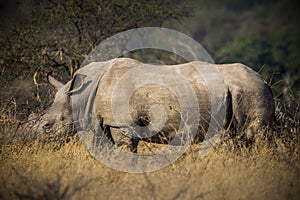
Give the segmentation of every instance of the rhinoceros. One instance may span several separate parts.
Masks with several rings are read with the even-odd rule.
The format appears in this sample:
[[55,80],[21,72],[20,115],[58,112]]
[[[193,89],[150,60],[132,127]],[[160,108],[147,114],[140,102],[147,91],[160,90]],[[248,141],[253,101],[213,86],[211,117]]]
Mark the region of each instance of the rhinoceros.
[[[274,118],[274,104],[272,92],[268,86],[258,74],[250,68],[240,63],[230,64],[213,64],[197,61],[182,64],[161,66],[155,65],[146,65],[136,60],[128,58],[118,58],[103,62],[93,62],[79,69],[71,80],[64,85],[48,74],[48,81],[57,91],[53,104],[41,117],[37,130],[41,133],[56,132],[67,133],[72,125],[77,124],[78,131],[94,130],[94,141],[97,137],[96,129],[103,130],[105,136],[114,144],[114,138],[111,133],[111,129],[122,128],[123,132],[130,140],[130,148],[131,152],[137,152],[138,141],[142,140],[159,143],[168,143],[176,136],[178,128],[182,122],[182,109],[188,110],[185,115],[198,116],[197,120],[184,120],[184,126],[193,126],[198,130],[194,136],[194,142],[201,142],[205,136],[212,118],[212,109],[211,88],[205,80],[205,73],[199,73],[198,69],[208,69],[213,66],[218,71],[222,84],[221,88],[224,92],[217,101],[223,101],[219,104],[226,107],[224,117],[221,121],[223,128],[239,132],[243,132],[248,140],[252,140],[257,132],[264,127],[270,127]],[[146,80],[151,79],[147,84],[137,83],[136,78],[141,72]],[[160,127],[150,126],[158,123]],[[95,115],[91,120],[91,112]],[[142,134],[138,132],[147,132]]]

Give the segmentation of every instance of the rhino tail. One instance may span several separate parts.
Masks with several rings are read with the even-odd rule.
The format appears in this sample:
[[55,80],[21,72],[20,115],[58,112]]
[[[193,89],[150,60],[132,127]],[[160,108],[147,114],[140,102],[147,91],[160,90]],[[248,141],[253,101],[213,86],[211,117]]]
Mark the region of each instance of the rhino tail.
[[[273,119],[272,120],[274,121],[270,122],[276,125],[276,126],[280,126],[280,123],[277,119],[275,111],[275,104],[274,106]],[[267,82],[264,82],[266,86],[269,91],[269,92],[271,95],[273,102],[274,105],[274,96],[273,92],[271,88]],[[271,124],[270,124],[271,126],[273,125]]]
[[233,127],[233,121],[234,117],[233,113],[232,96],[232,94],[228,87],[226,94],[226,115],[224,125],[224,129],[227,130],[232,129]]

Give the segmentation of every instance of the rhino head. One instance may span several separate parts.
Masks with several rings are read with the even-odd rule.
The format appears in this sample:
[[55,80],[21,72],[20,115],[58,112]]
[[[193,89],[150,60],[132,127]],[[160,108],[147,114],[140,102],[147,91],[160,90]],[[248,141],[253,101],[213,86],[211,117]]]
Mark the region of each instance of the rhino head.
[[38,134],[47,134],[52,133],[56,135],[62,135],[69,134],[73,131],[73,126],[72,111],[70,101],[70,95],[69,90],[71,85],[71,81],[65,84],[62,83],[57,80],[48,73],[47,78],[49,83],[55,88],[57,92],[56,92],[53,104],[51,105],[39,119],[37,124],[35,125]]

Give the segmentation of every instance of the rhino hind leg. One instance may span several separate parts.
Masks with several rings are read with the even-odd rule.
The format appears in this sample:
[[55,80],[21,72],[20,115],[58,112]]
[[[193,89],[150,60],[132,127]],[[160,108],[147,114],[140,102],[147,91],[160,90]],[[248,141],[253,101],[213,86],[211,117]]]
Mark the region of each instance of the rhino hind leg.
[[248,125],[248,120],[245,113],[243,111],[243,90],[241,87],[235,86],[230,89],[228,88],[226,95],[226,100],[227,104],[226,109],[226,115],[224,123],[224,129],[230,138],[237,138],[245,142],[246,146],[250,146],[253,142],[253,140],[257,127],[252,125]]
[[233,105],[237,102],[238,102],[238,100],[233,98],[236,97],[236,96],[234,92],[230,91],[229,87],[226,93],[226,113],[224,123],[225,136],[229,138],[236,138],[239,133],[239,126],[238,124],[239,122],[235,115],[238,111],[236,106]]

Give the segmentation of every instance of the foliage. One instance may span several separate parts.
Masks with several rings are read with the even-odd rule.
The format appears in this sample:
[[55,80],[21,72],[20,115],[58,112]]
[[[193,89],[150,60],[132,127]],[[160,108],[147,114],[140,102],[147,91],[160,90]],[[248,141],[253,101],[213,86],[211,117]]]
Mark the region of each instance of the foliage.
[[263,68],[263,76],[271,85],[288,76],[290,77],[290,86],[297,90],[300,88],[300,31],[297,2],[284,0],[270,0],[264,1],[248,0],[244,1],[230,0],[223,1],[218,0],[207,1],[203,0],[194,1],[195,15],[196,20],[186,19],[185,24],[185,29],[189,31],[197,41],[201,43],[214,58],[216,63],[241,62],[259,71]]

